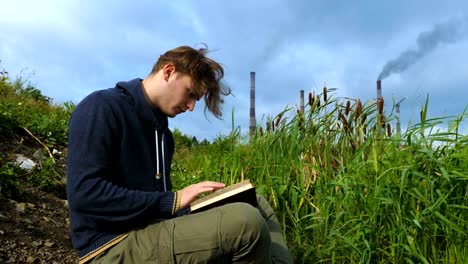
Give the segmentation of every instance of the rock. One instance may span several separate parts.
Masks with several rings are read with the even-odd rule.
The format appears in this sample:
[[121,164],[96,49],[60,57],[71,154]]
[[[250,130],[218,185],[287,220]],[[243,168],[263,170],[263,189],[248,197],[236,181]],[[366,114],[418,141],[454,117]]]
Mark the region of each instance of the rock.
[[26,204],[24,203],[17,203],[15,204],[16,208],[16,211],[20,213],[24,213],[26,209]]
[[44,243],[44,246],[48,248],[50,248],[54,246],[56,244],[54,242],[48,241]]
[[41,205],[42,209],[52,209],[52,206],[48,203],[42,203]]
[[34,241],[30,244],[34,247],[38,247],[41,246],[42,243],[37,241]]
[[27,188],[21,189],[21,197],[16,201],[9,200],[8,198],[0,199],[0,213],[7,217],[7,221],[0,218],[0,264],[5,263],[44,263],[77,264],[79,256],[77,251],[73,249],[69,231],[69,226],[65,224],[66,220],[69,215],[68,209],[65,207],[66,201],[44,192],[25,186]]
[[26,261],[26,263],[39,263],[40,261],[40,260],[31,256],[29,256]]

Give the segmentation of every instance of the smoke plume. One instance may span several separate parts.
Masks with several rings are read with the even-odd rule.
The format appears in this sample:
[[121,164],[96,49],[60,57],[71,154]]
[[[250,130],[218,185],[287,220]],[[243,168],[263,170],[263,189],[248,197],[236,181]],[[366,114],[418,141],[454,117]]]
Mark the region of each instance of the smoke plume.
[[467,22],[467,18],[462,19],[453,19],[445,23],[435,25],[432,30],[420,33],[416,42],[417,46],[416,49],[410,49],[403,52],[395,59],[391,60],[386,63],[378,77],[379,80],[382,80],[394,73],[400,73],[404,71],[419,60],[442,44],[448,44],[457,42],[465,36],[467,32],[466,26]]

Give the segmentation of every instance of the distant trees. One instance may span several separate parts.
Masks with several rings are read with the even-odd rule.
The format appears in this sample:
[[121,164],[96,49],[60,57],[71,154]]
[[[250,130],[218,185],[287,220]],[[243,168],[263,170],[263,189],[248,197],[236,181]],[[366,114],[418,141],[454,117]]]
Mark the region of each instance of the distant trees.
[[191,137],[187,135],[182,133],[179,129],[175,128],[172,132],[176,146],[177,147],[183,147],[190,148],[200,146],[206,146],[210,144],[210,142],[206,139],[205,139],[200,142],[198,140],[195,136]]

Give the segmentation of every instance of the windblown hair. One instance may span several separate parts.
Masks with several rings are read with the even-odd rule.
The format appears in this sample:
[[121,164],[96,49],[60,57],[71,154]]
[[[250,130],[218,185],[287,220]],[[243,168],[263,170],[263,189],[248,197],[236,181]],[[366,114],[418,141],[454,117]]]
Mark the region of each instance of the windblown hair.
[[215,117],[220,118],[222,115],[221,106],[224,102],[222,97],[231,94],[231,89],[221,80],[224,76],[224,69],[220,64],[205,56],[208,52],[206,44],[204,48],[197,49],[187,46],[181,46],[168,51],[160,56],[153,68],[151,74],[155,74],[167,64],[173,64],[177,72],[188,75],[191,78],[194,91],[198,99],[204,96],[205,104],[205,112],[207,108]]

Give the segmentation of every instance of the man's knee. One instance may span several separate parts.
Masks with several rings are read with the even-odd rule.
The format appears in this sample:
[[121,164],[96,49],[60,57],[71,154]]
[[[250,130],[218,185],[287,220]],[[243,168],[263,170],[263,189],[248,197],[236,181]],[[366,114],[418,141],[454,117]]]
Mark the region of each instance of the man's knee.
[[221,233],[230,238],[236,237],[246,242],[269,244],[271,243],[268,227],[264,219],[257,208],[245,203],[234,203],[223,206],[223,214],[221,224]]

